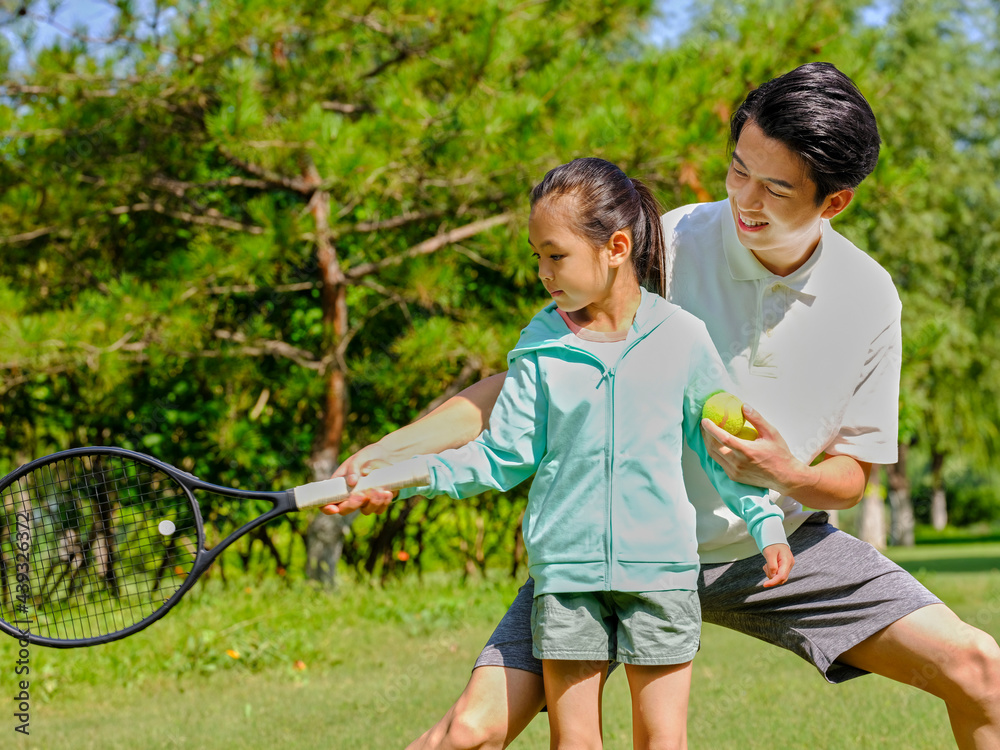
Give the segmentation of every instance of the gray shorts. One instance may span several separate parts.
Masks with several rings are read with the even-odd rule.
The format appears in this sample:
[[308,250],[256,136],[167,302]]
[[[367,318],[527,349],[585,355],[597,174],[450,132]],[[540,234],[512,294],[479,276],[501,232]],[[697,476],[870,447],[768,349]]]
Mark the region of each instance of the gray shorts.
[[[730,563],[703,565],[699,578],[699,592],[703,620],[747,634],[789,650],[815,665],[829,682],[838,683],[867,673],[837,661],[838,656],[906,615],[941,601],[910,575],[871,546],[828,524],[826,513],[815,513],[788,538],[796,561],[788,583],[764,590],[763,559],[760,555]],[[475,666],[505,666],[541,674],[541,662],[532,655],[531,614],[534,581],[527,580],[480,655]]]
[[544,594],[534,598],[531,614],[531,627],[534,657],[541,659],[596,661],[616,661],[636,665],[675,665],[692,661],[699,647],[701,626],[701,613],[697,592],[688,590],[670,590],[653,592],[600,592]]

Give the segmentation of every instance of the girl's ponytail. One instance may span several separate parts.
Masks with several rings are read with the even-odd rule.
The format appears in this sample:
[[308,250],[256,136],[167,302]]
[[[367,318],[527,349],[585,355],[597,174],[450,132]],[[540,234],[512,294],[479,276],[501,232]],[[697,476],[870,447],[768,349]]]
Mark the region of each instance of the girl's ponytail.
[[640,215],[632,229],[633,243],[633,263],[637,277],[646,288],[662,296],[666,295],[665,242],[661,219],[662,209],[651,190],[639,180],[631,179],[631,183],[638,195],[640,207]]

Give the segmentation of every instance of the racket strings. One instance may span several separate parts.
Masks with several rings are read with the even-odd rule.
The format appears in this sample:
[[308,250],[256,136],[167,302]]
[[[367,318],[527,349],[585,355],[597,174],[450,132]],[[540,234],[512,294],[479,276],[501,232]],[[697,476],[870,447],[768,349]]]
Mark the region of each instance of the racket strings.
[[199,541],[195,511],[186,490],[171,477],[155,467],[125,457],[103,454],[89,454],[60,459],[40,466],[0,492],[6,525],[0,532],[0,616],[9,623],[29,628],[34,635],[67,641],[87,639],[119,632],[149,617],[182,586],[195,561]]

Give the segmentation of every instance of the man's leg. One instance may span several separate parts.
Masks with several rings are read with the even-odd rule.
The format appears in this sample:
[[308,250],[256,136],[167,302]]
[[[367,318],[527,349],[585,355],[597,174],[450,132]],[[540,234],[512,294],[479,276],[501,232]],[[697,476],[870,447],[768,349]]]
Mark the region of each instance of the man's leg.
[[908,573],[868,545],[825,523],[825,514],[817,514],[788,537],[797,563],[788,584],[762,590],[761,556],[726,564],[703,565],[700,593],[704,620],[742,632],[790,650],[815,665],[830,682],[840,682],[872,672],[925,690],[945,701],[958,747],[1000,750],[1000,648],[991,636],[963,622]]
[[958,747],[962,749],[1000,750],[1000,647],[990,635],[963,622],[946,605],[938,604],[925,607],[905,616],[840,655],[838,661],[923,689],[945,701]]
[[482,666],[475,669],[465,690],[441,720],[409,746],[409,750],[470,750],[479,748],[500,750],[509,746],[545,705],[542,676],[525,670],[495,666]]
[[530,722],[545,705],[541,661],[535,658],[532,651],[531,618],[534,584],[530,577],[522,587],[481,653],[465,690],[441,720],[408,747],[412,750],[450,750],[483,748],[498,749],[507,747]]

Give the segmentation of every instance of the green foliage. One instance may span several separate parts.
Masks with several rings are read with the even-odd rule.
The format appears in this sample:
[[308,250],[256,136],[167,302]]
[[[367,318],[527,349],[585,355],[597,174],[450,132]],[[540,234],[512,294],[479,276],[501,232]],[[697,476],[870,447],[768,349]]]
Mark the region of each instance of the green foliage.
[[983,118],[982,111],[994,112],[1000,104],[1000,65],[996,56],[995,9],[986,4],[901,2],[890,5],[892,13],[873,50],[877,62],[873,72],[884,79],[877,104],[884,142],[883,155],[860,208],[868,240],[864,245],[891,271],[903,297],[905,351],[902,402],[902,439],[945,454],[960,452],[986,465],[999,443],[995,426],[1000,385],[991,363],[996,359],[997,252],[998,226],[995,214],[980,209],[1000,197],[995,176],[1000,157],[1000,130],[995,119]]
[[952,525],[963,526],[994,521],[1000,517],[1000,488],[994,478],[987,479],[977,478],[975,482],[957,487],[949,499],[949,518]]
[[415,569],[422,575],[425,571],[461,570],[464,576],[484,577],[489,567],[507,569],[513,577],[527,568],[522,546],[518,549],[517,538],[527,497],[527,483],[505,494],[491,491],[480,496],[477,502],[450,503],[442,500],[415,498],[394,504],[384,516],[359,518],[351,527],[345,552],[345,561],[363,577],[374,575],[383,581]]
[[[0,258],[0,432],[0,469],[10,469],[31,457],[78,444],[116,444],[148,452],[222,485],[286,488],[330,471],[335,458],[416,417],[441,392],[505,368],[505,353],[539,301],[522,231],[529,185],[559,160],[588,150],[593,130],[608,120],[587,87],[616,75],[609,53],[630,48],[635,21],[649,10],[649,2],[510,4],[395,2],[375,8],[361,2],[222,2],[171,5],[169,28],[152,38],[141,14],[120,13],[114,42],[105,46],[80,34],[32,53],[28,69],[10,71],[0,101],[3,141],[0,205],[4,252]],[[215,508],[207,513],[215,539],[254,510]],[[46,24],[44,3],[32,3],[28,20]],[[473,500],[469,512],[481,520],[494,506]],[[305,519],[284,520],[301,535]]]

